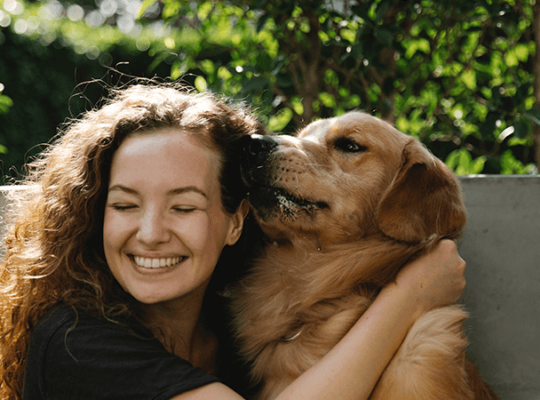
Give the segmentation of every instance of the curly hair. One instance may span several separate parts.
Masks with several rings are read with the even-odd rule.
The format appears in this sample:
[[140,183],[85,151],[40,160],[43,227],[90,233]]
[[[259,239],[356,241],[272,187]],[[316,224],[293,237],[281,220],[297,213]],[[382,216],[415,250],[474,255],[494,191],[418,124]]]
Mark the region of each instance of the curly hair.
[[112,275],[105,261],[102,240],[103,215],[112,156],[124,139],[131,134],[170,126],[196,136],[205,145],[221,154],[222,167],[219,179],[222,189],[223,210],[233,214],[245,195],[234,161],[234,142],[242,136],[255,133],[264,134],[264,127],[249,111],[210,94],[194,94],[178,85],[145,81],[120,89],[112,89],[102,107],[87,112],[80,118],[69,123],[47,149],[31,164],[26,178],[20,182],[29,189],[8,191],[10,209],[6,217],[10,226],[5,241],[5,257],[0,269],[0,398],[4,400],[21,399],[27,346],[32,329],[41,316],[56,304],[61,303],[114,321],[117,317],[135,314],[135,300],[121,288]]

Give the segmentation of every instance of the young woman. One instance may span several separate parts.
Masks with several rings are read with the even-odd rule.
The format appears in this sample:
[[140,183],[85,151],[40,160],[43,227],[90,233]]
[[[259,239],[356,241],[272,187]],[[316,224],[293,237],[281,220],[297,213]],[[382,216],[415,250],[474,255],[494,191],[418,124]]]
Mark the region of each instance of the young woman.
[[[120,90],[99,109],[90,112],[71,124],[31,168],[24,191],[11,191],[19,197],[11,199],[10,229],[6,241],[6,257],[0,269],[0,383],[0,398],[5,399],[238,399],[242,396],[226,385],[230,370],[236,367],[225,354],[227,347],[220,326],[224,311],[216,294],[220,286],[234,279],[252,246],[245,244],[254,234],[243,234],[248,208],[233,158],[235,141],[245,134],[264,133],[264,128],[247,112],[210,95],[194,95],[168,85],[149,84]],[[278,399],[366,399],[410,327],[421,314],[431,308],[456,302],[464,287],[464,265],[452,241],[443,241],[433,252],[407,265],[394,283],[384,288],[371,307],[332,352],[283,392]]]

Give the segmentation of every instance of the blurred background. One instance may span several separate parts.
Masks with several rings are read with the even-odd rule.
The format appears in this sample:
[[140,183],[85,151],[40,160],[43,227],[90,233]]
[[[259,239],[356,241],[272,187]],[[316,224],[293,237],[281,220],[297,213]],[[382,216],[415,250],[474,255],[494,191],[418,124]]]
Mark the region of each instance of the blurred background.
[[180,79],[200,91],[219,92],[252,105],[271,131],[291,133],[315,119],[334,116],[356,108],[393,122],[401,131],[416,137],[459,174],[537,174],[540,157],[540,51],[540,6],[533,0],[344,0],[340,1],[246,0],[212,1],[142,0],[0,0],[0,166],[4,184],[24,173],[23,165],[57,133],[62,123],[95,106],[107,87],[125,83],[135,76]]

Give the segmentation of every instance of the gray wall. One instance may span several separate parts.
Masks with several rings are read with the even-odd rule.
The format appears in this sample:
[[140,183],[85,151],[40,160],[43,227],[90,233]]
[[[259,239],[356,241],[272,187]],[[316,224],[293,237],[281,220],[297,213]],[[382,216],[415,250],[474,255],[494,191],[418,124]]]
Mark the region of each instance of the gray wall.
[[[468,226],[460,245],[460,253],[467,263],[467,286],[461,301],[471,313],[466,327],[470,341],[469,356],[477,365],[485,380],[491,385],[502,400],[531,400],[540,399],[540,262],[540,176],[462,176],[461,181],[469,217]],[[8,190],[0,187],[0,209],[4,204],[2,190]]]
[[460,245],[460,253],[467,263],[466,275],[467,286],[462,299],[471,315],[467,323],[468,336],[470,340],[469,355],[475,361],[486,381],[490,383],[502,400],[531,400],[540,399],[540,192],[540,176],[463,176],[461,180],[469,219],[467,229]]

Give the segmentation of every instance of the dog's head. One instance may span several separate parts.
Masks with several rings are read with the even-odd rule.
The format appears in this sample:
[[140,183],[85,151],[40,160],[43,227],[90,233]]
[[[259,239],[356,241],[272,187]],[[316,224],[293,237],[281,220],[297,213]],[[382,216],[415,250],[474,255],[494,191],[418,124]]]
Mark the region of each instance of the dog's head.
[[457,182],[452,172],[417,141],[393,128],[389,123],[363,113],[351,112],[335,118],[317,121],[308,125],[297,137],[283,136],[254,136],[245,138],[242,148],[241,162],[242,174],[249,191],[248,197],[261,227],[270,238],[292,240],[314,238],[321,244],[354,241],[360,238],[379,233],[398,241],[414,243],[433,236],[457,238],[465,226],[466,216]]

